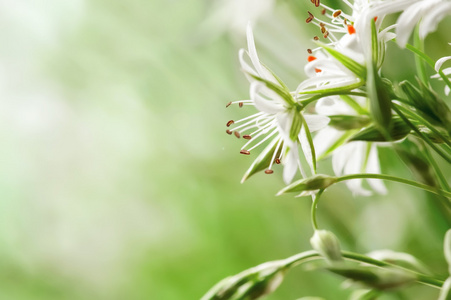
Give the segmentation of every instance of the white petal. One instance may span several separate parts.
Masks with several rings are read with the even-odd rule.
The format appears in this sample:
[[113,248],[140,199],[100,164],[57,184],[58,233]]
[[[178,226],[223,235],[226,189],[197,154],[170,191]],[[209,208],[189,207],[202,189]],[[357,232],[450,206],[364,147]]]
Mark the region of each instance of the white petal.
[[280,112],[276,115],[277,125],[279,132],[283,139],[286,146],[290,147],[294,146],[294,142],[292,141],[290,137],[290,133],[291,127],[293,123],[293,114],[285,111],[284,112]]
[[297,161],[299,161],[297,146],[295,143],[289,150],[285,157],[284,162],[283,179],[286,184],[290,184],[293,179],[297,171],[298,165],[301,164]]
[[325,97],[318,100],[315,109],[318,114],[325,115],[337,115],[341,114],[348,115],[355,115],[356,112],[347,104],[338,97],[336,96],[328,96],[330,97]]
[[415,26],[419,21],[422,17],[424,13],[423,10],[427,10],[433,3],[428,3],[422,0],[422,2],[414,4],[404,11],[398,19],[397,22],[398,25],[396,29],[397,42],[400,47],[404,48]]
[[327,127],[317,132],[319,133],[315,135],[313,142],[314,142],[315,150],[317,157],[319,157],[323,155],[325,151],[342,136],[343,132],[339,132],[339,131],[331,127]]
[[299,138],[301,145],[302,150],[306,160],[308,163],[310,167],[312,175],[313,173],[314,175],[313,157],[311,148],[307,137],[305,127],[303,126],[299,135]]
[[[259,76],[258,75],[252,67],[246,62],[244,58],[244,54],[248,52],[247,51],[243,49],[240,49],[239,52],[239,59],[241,67],[244,71],[251,74],[255,76]],[[250,80],[251,82],[254,80]]]
[[445,56],[447,57],[443,57],[438,60],[437,61],[434,68],[435,68],[436,72],[439,72],[442,66],[446,61],[451,59],[451,56]]
[[264,75],[263,68],[259,60],[256,49],[252,30],[250,23],[248,23],[247,30],[247,40],[248,46],[249,56],[257,72],[262,78],[267,79]]
[[420,25],[419,34],[420,38],[423,39],[431,32],[435,31],[439,22],[445,17],[451,13],[451,2],[439,1],[435,5],[431,10],[426,13]]
[[445,88],[444,92],[445,90],[445,95],[448,96],[449,96],[450,92],[451,91],[449,86],[447,85],[446,84]]
[[[380,174],[380,166],[378,156],[377,146],[376,145],[372,145],[367,162],[366,173]],[[374,179],[367,179],[367,181],[372,188],[378,193],[384,195],[388,192],[382,180]]]
[[332,161],[332,165],[334,172],[337,176],[342,176],[343,174],[344,168],[348,162],[350,158],[349,152],[351,154],[354,150],[354,143],[349,143],[342,146],[336,150],[333,154]]
[[313,115],[303,114],[304,118],[310,131],[310,132],[314,132],[327,126],[327,125],[330,121],[330,118],[320,115]]
[[284,110],[283,106],[274,101],[269,100],[262,97],[259,93],[263,88],[267,88],[262,83],[258,82],[253,82],[252,84],[251,82],[250,93],[250,97],[254,103],[255,106],[259,111],[264,112],[270,114],[276,114]]

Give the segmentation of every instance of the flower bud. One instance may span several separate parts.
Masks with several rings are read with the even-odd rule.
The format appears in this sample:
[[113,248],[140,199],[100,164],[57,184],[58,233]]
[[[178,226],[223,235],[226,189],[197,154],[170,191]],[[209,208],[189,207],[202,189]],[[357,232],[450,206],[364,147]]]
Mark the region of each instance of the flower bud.
[[441,289],[438,300],[451,300],[451,277],[449,277],[444,283]]
[[313,176],[309,178],[302,179],[294,182],[278,192],[277,195],[279,195],[290,192],[301,192],[301,196],[302,196],[321,189],[324,189],[337,182],[337,177],[328,176],[328,175],[319,174]]
[[332,232],[325,230],[315,230],[313,237],[309,240],[313,248],[329,261],[334,262],[342,260],[340,244],[338,239]]
[[402,267],[405,267],[409,269],[413,269],[419,272],[423,273],[427,273],[429,272],[423,263],[421,262],[415,257],[407,253],[400,252],[396,252],[391,250],[378,250],[368,253],[367,256],[375,259],[389,263],[398,265]]

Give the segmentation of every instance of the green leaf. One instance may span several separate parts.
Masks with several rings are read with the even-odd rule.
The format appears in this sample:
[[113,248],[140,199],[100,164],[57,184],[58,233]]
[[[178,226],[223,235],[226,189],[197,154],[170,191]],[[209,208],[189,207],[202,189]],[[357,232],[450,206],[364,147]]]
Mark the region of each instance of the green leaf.
[[[410,128],[402,119],[398,118],[394,118],[391,127],[389,131],[382,132],[377,125],[373,125],[360,131],[350,138],[350,141],[358,141],[379,142],[390,141],[395,140],[399,140],[407,136],[410,132]],[[387,134],[389,135],[387,138]]]
[[302,112],[294,111],[293,115],[293,119],[292,124],[290,128],[290,138],[292,141],[296,141],[298,140],[298,136],[302,127],[303,122],[303,118],[301,113]]
[[346,131],[354,129],[360,129],[370,124],[371,120],[368,116],[362,115],[358,116],[350,115],[333,115],[331,116],[327,116],[331,119],[330,120],[329,126],[331,126],[339,130]]
[[[264,170],[269,167],[270,164],[275,151],[280,140],[275,138],[271,142],[259,155],[254,161],[250,167],[246,172],[243,177],[241,181],[242,183],[254,174]],[[281,153],[283,146],[282,148],[283,145],[281,144],[276,154],[276,157],[279,157]]]
[[365,80],[367,76],[367,74],[366,67],[357,62],[349,57],[334,49],[326,45],[319,43],[319,45],[323,48],[336,59],[341,63],[348,69],[356,75],[363,80]]
[[379,49],[378,36],[376,27],[375,22],[373,19],[371,22],[371,35],[372,51],[372,55],[373,65],[377,65],[378,61]]

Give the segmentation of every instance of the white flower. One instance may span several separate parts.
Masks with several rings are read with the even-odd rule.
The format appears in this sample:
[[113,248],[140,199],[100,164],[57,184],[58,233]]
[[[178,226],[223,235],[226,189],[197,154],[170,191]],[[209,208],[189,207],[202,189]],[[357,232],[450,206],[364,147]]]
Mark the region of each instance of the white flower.
[[451,14],[451,2],[443,0],[422,0],[410,4],[410,6],[406,9],[404,11],[398,19],[396,31],[398,44],[404,48],[414,28],[418,22],[420,22],[419,29],[419,35],[422,40],[431,32],[435,31],[439,22],[446,16]]
[[[443,64],[447,61],[451,59],[451,56],[445,56],[447,57],[443,57],[438,60],[437,61],[435,65],[435,70],[437,73],[440,71],[442,71],[444,75],[448,76],[449,75],[451,74],[451,66],[450,68],[446,68],[442,70],[441,69]],[[446,85],[445,86],[444,91],[446,96],[448,96],[450,93],[450,86]],[[441,80],[443,80],[440,75],[440,74],[436,74],[430,77],[433,78],[437,78]]]
[[[378,157],[377,146],[375,143],[370,143],[358,141],[354,141],[340,146],[339,148],[335,149],[332,155],[332,162],[334,173],[338,176],[360,173],[364,172],[376,174],[380,173],[380,166]],[[357,131],[341,131],[328,126],[318,132],[314,140],[315,148],[319,156],[321,156],[336,143],[345,138],[351,133]],[[316,106],[316,110],[319,114],[323,114],[328,116],[337,115],[357,115],[357,111],[353,109],[338,97],[328,97],[320,100]],[[349,188],[355,195],[370,196],[372,192],[362,187],[363,179],[354,179],[345,182]],[[382,181],[375,179],[366,179],[372,189],[380,194],[386,194],[386,189]],[[361,106],[361,109],[364,110],[365,99],[354,96],[355,105]]]
[[[239,54],[241,65],[247,77],[251,83],[250,90],[250,100],[236,101],[240,106],[247,105],[254,106],[258,111],[257,113],[237,121],[228,121],[227,126],[235,125],[226,132],[249,140],[242,148],[240,153],[249,155],[251,151],[268,141],[275,147],[271,161],[265,173],[271,174],[273,163],[284,163],[283,179],[287,183],[291,182],[298,169],[304,174],[299,157],[299,147],[300,145],[308,162],[312,162],[311,151],[307,139],[305,126],[298,126],[299,132],[295,132],[293,137],[292,126],[304,118],[310,132],[321,129],[327,125],[329,118],[325,116],[303,114],[299,111],[300,106],[283,84],[276,79],[267,68],[260,63],[255,46],[252,30],[249,24],[247,31],[248,51],[240,50]],[[277,87],[278,93],[274,88],[270,88],[263,82],[255,77],[265,80]],[[244,57],[246,52],[249,56],[252,66],[247,63]]]

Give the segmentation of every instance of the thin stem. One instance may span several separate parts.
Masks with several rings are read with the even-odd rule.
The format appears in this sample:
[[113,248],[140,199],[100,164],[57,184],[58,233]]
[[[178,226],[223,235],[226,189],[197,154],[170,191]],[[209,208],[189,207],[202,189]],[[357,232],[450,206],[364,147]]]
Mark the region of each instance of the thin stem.
[[312,227],[313,225],[314,230],[318,230],[319,228],[317,221],[316,215],[317,207],[319,200],[321,196],[324,191],[324,189],[321,189],[315,197],[312,204],[311,213]]
[[397,182],[405,184],[422,189],[426,191],[451,198],[451,193],[431,186],[419,183],[415,181],[397,177],[389,175],[381,174],[362,173],[360,174],[353,174],[342,176],[337,178],[337,182],[340,182],[353,179],[379,179]]
[[[430,276],[425,275],[399,266],[371,258],[370,257],[347,251],[341,251],[344,259],[357,262],[369,264],[380,268],[391,267],[397,268],[415,274],[417,279],[415,280],[419,283],[423,284],[440,289],[443,285],[443,281]],[[290,268],[312,260],[320,259],[324,259],[318,252],[314,251],[307,251],[295,255],[286,259],[285,267]]]
[[394,105],[392,107],[398,115],[402,118],[404,122],[412,128],[418,136],[422,138],[434,151],[442,157],[449,163],[451,163],[451,158],[439,148],[425,135],[413,124],[409,121],[399,109]]
[[445,191],[450,192],[451,192],[451,190],[446,178],[445,177],[440,169],[439,165],[437,163],[431,154],[429,150],[425,147],[424,152],[427,158],[431,164],[436,174],[441,186]]
[[343,91],[343,92],[338,91],[336,92],[325,93],[318,95],[316,95],[304,100],[300,100],[301,103],[305,106],[320,99],[324,97],[338,95],[349,95],[365,97],[367,96],[367,94],[362,92]]
[[[435,69],[435,62],[428,56],[423,52],[413,46],[409,44],[406,44],[406,48],[424,60],[428,65],[434,69]],[[441,77],[446,84],[451,88],[451,83],[447,76],[440,70],[438,72]]]

